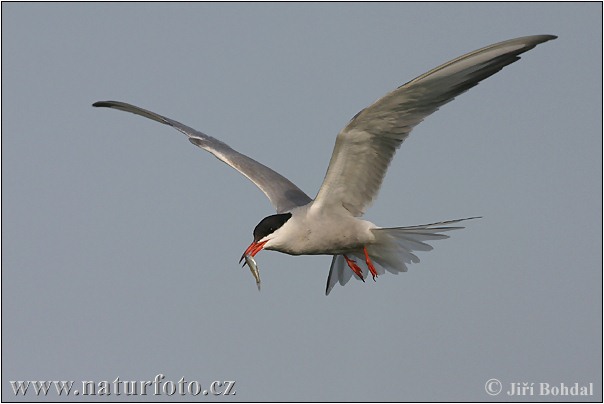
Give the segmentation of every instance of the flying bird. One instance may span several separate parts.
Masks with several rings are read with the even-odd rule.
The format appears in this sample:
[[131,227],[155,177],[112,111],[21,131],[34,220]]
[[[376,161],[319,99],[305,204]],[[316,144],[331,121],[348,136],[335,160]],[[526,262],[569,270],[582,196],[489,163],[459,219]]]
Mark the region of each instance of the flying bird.
[[248,178],[267,196],[277,213],[263,218],[253,231],[253,240],[242,256],[251,268],[259,284],[254,256],[262,250],[273,250],[292,255],[333,255],[327,282],[326,295],[337,283],[344,285],[352,278],[363,281],[371,274],[373,279],[387,271],[393,273],[406,272],[408,263],[416,263],[420,260],[413,252],[432,250],[428,242],[449,237],[444,232],[462,228],[459,223],[470,218],[406,227],[383,228],[361,218],[377,195],[389,165],[396,151],[415,126],[439,108],[508,65],[520,59],[519,55],[542,43],[557,38],[552,35],[537,35],[518,38],[494,44],[463,55],[423,74],[387,94],[356,114],[338,134],[325,178],[315,198],[311,198],[289,180],[268,167],[233,149],[219,140],[171,119],[127,103],[115,101],[101,101],[94,103],[94,107],[108,107],[136,114],[170,126],[185,134],[193,144],[207,151]]

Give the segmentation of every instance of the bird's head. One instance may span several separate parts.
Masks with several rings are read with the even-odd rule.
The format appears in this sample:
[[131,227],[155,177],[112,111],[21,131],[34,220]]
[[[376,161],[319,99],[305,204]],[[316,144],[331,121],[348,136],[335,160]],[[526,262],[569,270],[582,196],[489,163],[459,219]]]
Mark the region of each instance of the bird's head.
[[270,236],[287,222],[292,217],[292,213],[287,213],[277,214],[265,217],[258,224],[254,229],[253,234],[254,238],[253,241],[245,251],[241,257],[240,262],[243,260],[246,255],[254,256],[263,249],[266,243],[270,240]]

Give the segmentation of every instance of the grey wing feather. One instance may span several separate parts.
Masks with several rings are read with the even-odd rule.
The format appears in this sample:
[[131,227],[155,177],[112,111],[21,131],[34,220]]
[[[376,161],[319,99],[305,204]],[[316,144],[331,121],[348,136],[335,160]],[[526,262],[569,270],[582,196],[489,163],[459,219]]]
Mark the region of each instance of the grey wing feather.
[[221,141],[189,127],[181,123],[127,103],[115,101],[100,101],[92,105],[96,107],[108,107],[136,114],[170,126],[185,134],[193,144],[211,153],[220,160],[237,170],[255,184],[268,198],[278,213],[282,213],[290,210],[295,207],[308,204],[312,199],[308,196],[289,180],[273,170],[254,160],[236,151]]
[[519,38],[494,44],[469,53],[444,64],[414,79],[381,98],[354,116],[344,129],[338,134],[328,169],[323,183],[315,199],[314,206],[328,209],[337,206],[342,206],[355,216],[361,216],[377,195],[387,169],[396,151],[415,126],[440,107],[508,65],[518,60],[520,55],[539,44],[557,38],[551,35],[539,35]]

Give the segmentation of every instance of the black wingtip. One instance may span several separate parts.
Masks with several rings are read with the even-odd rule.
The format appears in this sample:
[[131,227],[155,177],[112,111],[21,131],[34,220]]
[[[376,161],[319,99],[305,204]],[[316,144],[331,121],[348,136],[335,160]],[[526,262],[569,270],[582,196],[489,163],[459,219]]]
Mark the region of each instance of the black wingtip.
[[91,105],[94,107],[110,107],[112,106],[110,102],[106,101],[98,101],[94,103]]

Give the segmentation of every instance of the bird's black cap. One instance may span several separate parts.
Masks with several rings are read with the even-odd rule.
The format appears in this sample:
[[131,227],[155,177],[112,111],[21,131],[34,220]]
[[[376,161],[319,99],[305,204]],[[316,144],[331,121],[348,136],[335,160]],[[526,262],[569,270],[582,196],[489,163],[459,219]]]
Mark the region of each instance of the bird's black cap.
[[272,233],[278,229],[291,218],[292,214],[290,213],[284,213],[282,214],[277,214],[266,217],[256,226],[253,232],[254,242],[257,242],[266,236]]

